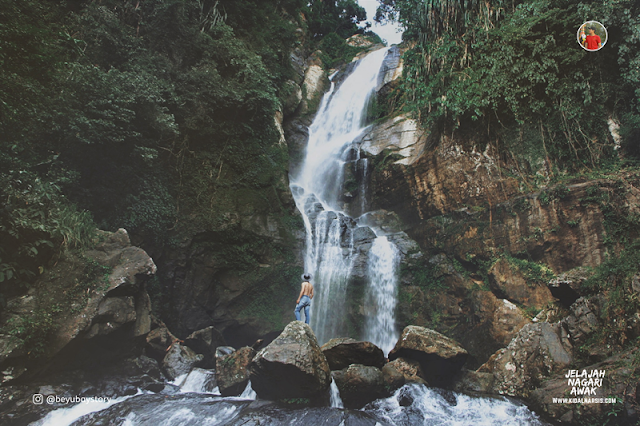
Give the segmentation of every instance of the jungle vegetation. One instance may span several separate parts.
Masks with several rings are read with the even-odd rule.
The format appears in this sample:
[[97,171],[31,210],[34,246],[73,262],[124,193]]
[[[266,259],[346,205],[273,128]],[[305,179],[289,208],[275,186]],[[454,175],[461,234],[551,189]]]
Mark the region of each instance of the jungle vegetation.
[[312,51],[328,36],[342,40],[363,30],[364,10],[353,0],[314,1],[294,0],[65,0],[0,0],[0,297],[24,292],[61,250],[91,245],[96,227],[113,231],[123,226],[141,242],[169,244],[168,233],[187,232],[190,226],[214,230],[224,228],[229,212],[258,205],[266,193],[289,190],[281,176],[286,176],[288,157],[286,146],[281,146],[273,117],[287,94],[285,82],[295,77],[290,60],[291,50],[301,46]]
[[[381,5],[376,16],[377,21],[396,20],[405,28],[404,40],[411,47],[404,56],[405,62],[402,98],[404,109],[414,112],[425,126],[437,134],[465,134],[495,147],[505,161],[516,164],[523,174],[534,174],[540,171],[551,176],[583,169],[596,169],[617,161],[620,152],[635,160],[640,153],[640,4],[632,0],[577,1],[521,0],[512,1],[496,0],[380,0]],[[587,52],[577,44],[577,31],[582,23],[591,20],[602,22],[608,30],[609,38],[604,48],[596,52]],[[619,125],[624,146],[617,152],[609,127]]]

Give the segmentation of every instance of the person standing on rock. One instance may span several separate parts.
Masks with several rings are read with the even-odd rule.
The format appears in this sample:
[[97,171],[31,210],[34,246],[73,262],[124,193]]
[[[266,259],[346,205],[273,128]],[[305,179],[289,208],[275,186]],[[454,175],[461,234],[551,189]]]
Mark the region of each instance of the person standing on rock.
[[305,323],[309,324],[310,318],[310,304],[314,294],[314,290],[313,286],[310,282],[311,278],[311,274],[305,273],[302,277],[303,281],[301,285],[301,290],[298,298],[296,302],[297,305],[294,311],[295,316],[297,321],[301,321],[300,310],[304,308],[305,316]]

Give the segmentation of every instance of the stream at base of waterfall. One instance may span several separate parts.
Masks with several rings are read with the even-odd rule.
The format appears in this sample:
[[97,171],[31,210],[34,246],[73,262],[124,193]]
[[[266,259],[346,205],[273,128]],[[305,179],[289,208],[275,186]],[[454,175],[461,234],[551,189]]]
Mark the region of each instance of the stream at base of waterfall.
[[549,426],[524,405],[506,398],[475,397],[416,384],[405,385],[388,398],[376,400],[360,410],[343,409],[335,388],[331,392],[332,406],[293,408],[274,402],[257,400],[249,383],[240,397],[221,397],[216,388],[209,387],[211,371],[196,369],[190,373],[177,379],[161,393],[140,392],[136,395],[113,398],[110,403],[82,403],[66,408],[54,410],[41,420],[31,423],[31,426],[106,425],[139,426],[215,426],[253,424],[284,425],[297,424],[336,426],[344,425],[359,426],[471,425],[502,426],[518,425],[527,426]]

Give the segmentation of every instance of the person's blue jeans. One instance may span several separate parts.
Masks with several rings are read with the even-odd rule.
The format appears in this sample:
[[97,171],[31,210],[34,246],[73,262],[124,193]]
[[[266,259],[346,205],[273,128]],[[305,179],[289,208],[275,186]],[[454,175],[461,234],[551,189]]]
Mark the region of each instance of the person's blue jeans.
[[301,321],[300,310],[304,308],[305,316],[305,323],[309,324],[310,318],[310,304],[311,300],[310,300],[309,296],[304,295],[300,300],[295,309],[294,312],[296,319],[296,320]]

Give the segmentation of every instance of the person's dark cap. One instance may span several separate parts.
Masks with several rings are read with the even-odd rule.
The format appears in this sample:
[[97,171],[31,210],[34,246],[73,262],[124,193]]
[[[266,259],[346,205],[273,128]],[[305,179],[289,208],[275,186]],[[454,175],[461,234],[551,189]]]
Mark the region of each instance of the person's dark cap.
[[307,273],[306,273],[302,275],[302,279],[306,281],[309,281],[311,278],[311,274]]

